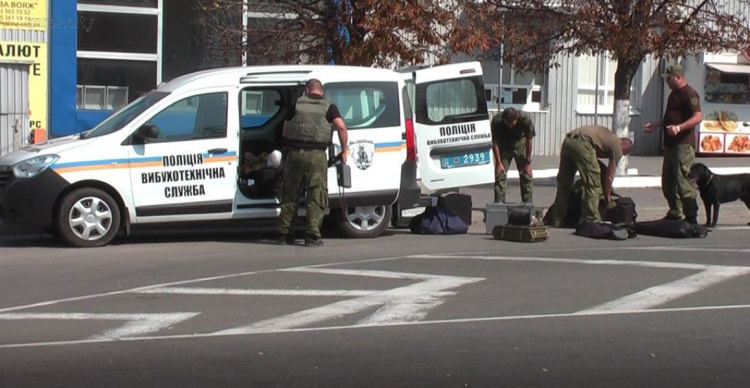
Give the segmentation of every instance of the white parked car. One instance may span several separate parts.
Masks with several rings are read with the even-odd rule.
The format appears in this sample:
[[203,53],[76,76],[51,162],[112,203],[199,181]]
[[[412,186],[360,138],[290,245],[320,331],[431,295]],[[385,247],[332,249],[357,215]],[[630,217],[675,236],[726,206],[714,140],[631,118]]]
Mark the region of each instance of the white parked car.
[[[401,73],[392,70],[345,66],[303,65],[226,68],[193,73],[164,84],[126,106],[89,131],[29,146],[0,158],[0,216],[5,224],[25,224],[47,229],[76,247],[99,246],[108,244],[120,229],[128,232],[137,225],[246,219],[271,220],[279,215],[279,202],[273,189],[276,172],[262,168],[262,164],[242,165],[246,161],[283,150],[281,131],[283,121],[308,79],[317,78],[324,83],[326,97],[337,105],[348,127],[352,187],[343,191],[345,201],[341,201],[334,168],[329,169],[330,218],[350,237],[375,237],[419,204],[420,189],[416,182],[417,168],[424,186],[432,190],[492,183],[491,138],[480,63],[473,62],[432,67]],[[339,149],[337,136],[332,136],[332,155]]]

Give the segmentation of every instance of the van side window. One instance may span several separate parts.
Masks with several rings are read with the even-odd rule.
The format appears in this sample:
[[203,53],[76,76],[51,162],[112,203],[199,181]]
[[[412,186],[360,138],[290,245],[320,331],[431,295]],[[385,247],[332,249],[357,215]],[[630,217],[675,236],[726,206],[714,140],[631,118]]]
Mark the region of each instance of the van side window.
[[148,121],[159,129],[160,137],[153,142],[169,142],[213,138],[225,138],[227,134],[227,93],[220,92],[194,96],[183,99],[173,104],[153,117]]
[[398,83],[394,82],[343,82],[341,83],[326,83],[325,88],[325,97],[338,108],[349,130],[401,126]]
[[240,116],[241,128],[244,130],[259,128],[265,124],[277,114],[281,108],[282,97],[278,90],[243,90],[240,94]]
[[483,116],[487,117],[487,106],[481,77],[468,77],[459,79],[440,81],[418,85],[417,89],[423,90],[423,100],[416,100],[417,122],[434,125],[474,121]]

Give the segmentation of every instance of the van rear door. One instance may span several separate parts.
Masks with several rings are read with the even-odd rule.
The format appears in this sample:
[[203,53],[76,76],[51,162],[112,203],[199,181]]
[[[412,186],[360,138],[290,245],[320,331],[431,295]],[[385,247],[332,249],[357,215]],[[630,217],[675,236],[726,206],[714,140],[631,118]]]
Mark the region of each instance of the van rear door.
[[416,70],[412,72],[412,81],[415,86],[415,121],[414,125],[419,169],[422,182],[427,189],[435,190],[485,184],[494,182],[494,165],[493,161],[490,124],[484,90],[481,64],[477,62],[467,62]]

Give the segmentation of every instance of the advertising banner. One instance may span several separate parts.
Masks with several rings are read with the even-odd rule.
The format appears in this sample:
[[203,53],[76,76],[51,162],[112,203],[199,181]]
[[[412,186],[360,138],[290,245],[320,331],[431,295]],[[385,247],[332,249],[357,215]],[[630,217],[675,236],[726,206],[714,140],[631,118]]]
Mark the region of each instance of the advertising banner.
[[0,61],[13,61],[26,62],[30,63],[29,72],[29,100],[30,132],[39,129],[46,130],[47,126],[48,76],[47,47],[47,43],[29,42],[16,42],[0,41]]
[[0,29],[40,30],[45,31],[47,28],[47,19],[48,15],[47,8],[47,0],[0,0]]

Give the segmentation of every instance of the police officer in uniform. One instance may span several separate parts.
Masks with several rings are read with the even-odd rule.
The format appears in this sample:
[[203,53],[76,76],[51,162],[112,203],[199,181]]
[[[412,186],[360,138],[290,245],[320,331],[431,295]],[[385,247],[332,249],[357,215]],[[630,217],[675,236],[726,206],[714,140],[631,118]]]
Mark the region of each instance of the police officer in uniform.
[[286,151],[283,168],[283,181],[281,189],[281,200],[278,230],[280,234],[278,243],[282,245],[294,244],[293,232],[290,227],[297,214],[299,201],[302,191],[306,192],[306,228],[305,246],[309,247],[322,245],[320,230],[325,210],[328,206],[327,173],[328,165],[327,150],[331,143],[332,132],[331,123],[336,128],[341,146],[341,162],[346,164],[348,139],[346,126],[336,105],[325,99],[322,83],[316,79],[310,79],[305,86],[305,93],[297,99],[294,110],[285,121],[282,134],[286,140]]
[[669,210],[664,219],[682,219],[693,224],[697,224],[697,215],[698,207],[696,190],[688,177],[689,172],[695,157],[695,128],[702,120],[702,114],[699,95],[694,88],[687,84],[682,66],[674,65],[667,68],[666,72],[661,75],[671,90],[667,103],[663,120],[654,124],[648,122],[645,126],[645,132],[652,132],[657,128],[663,126],[662,141],[664,152],[663,158],[661,186],[663,194],[669,206]]
[[[576,172],[578,170],[582,183],[582,189],[581,218],[590,221],[602,221],[598,206],[602,195],[610,204],[614,176],[616,167],[623,155],[629,154],[632,149],[633,143],[629,138],[618,138],[615,133],[603,126],[593,125],[578,128],[568,133],[563,142],[560,154],[560,163],[557,178],[557,192],[552,208],[553,214],[552,225],[558,228],[563,226],[567,214],[568,204],[572,189]],[[600,165],[598,158],[608,159],[606,179],[602,179]]]
[[533,185],[531,162],[533,139],[535,132],[534,126],[528,114],[519,111],[513,108],[505,108],[502,113],[494,116],[491,123],[495,169],[494,202],[505,202],[507,189],[507,172],[510,164],[514,159],[519,170],[521,197],[523,203],[532,203]]

